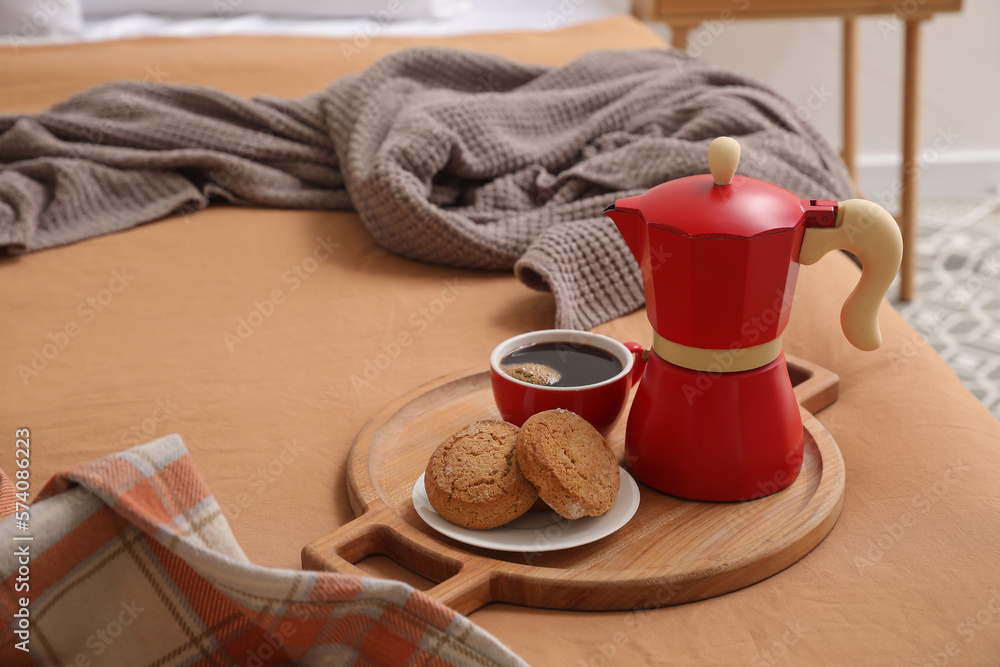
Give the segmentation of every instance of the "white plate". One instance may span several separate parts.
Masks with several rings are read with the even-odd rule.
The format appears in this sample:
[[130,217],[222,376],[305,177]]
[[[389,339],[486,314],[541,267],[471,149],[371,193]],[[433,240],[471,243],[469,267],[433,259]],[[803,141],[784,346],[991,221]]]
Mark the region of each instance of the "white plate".
[[621,467],[621,481],[618,496],[613,507],[603,515],[572,520],[566,519],[552,511],[540,512],[529,512],[509,523],[489,530],[476,530],[463,528],[448,521],[439,515],[430,504],[425,491],[423,473],[417,480],[413,488],[412,497],[413,504],[418,514],[430,527],[451,538],[467,544],[501,551],[522,552],[542,552],[570,548],[590,543],[611,534],[626,524],[635,513],[639,505],[639,489],[635,480]]

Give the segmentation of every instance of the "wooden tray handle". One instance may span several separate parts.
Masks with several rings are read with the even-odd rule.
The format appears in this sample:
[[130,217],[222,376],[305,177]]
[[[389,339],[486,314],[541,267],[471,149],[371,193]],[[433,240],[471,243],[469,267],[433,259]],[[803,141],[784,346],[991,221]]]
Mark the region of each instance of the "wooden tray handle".
[[490,560],[468,552],[458,550],[425,534],[397,516],[386,505],[373,503],[361,516],[319,540],[304,547],[302,553],[303,569],[329,571],[362,576],[372,576],[354,564],[372,555],[385,555],[400,565],[438,584],[424,592],[464,615],[493,601],[493,572],[489,565]]
[[828,370],[797,357],[786,353],[786,362],[793,385],[796,398],[799,404],[812,414],[816,414],[837,400],[839,387],[839,376]]

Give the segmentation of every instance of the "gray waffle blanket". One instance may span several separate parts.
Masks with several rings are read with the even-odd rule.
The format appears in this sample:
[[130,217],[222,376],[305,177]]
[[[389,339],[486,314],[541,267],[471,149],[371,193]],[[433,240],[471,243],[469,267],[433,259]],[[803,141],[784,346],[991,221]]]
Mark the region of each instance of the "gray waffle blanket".
[[589,328],[639,307],[643,301],[640,271],[611,221],[600,214],[607,205],[670,179],[707,171],[707,143],[720,134],[737,137],[744,148],[739,173],[776,183],[808,198],[842,199],[852,195],[846,170],[834,151],[785,99],[752,80],[670,50],[595,51],[558,68],[522,64],[492,56],[452,50],[423,48],[401,51],[304,99],[243,98],[201,87],[120,81],[88,90],[42,113],[0,116],[0,247],[13,254],[61,245],[207,206],[214,199],[242,205],[285,208],[354,209],[375,240],[389,251],[419,261],[479,269],[513,270],[526,285],[555,293],[557,327]]

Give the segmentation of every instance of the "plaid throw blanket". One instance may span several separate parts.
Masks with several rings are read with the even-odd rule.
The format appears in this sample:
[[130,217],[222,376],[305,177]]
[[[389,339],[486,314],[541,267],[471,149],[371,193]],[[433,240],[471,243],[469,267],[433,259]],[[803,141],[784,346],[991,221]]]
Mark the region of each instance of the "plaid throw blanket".
[[558,69],[524,64],[489,55],[421,47],[399,52],[300,101],[260,97],[249,100],[201,87],[122,82],[91,89],[40,114],[0,116],[0,248],[20,253],[67,243],[204,207],[212,198],[243,205],[331,209],[353,207],[376,241],[388,250],[416,260],[477,269],[512,269],[527,286],[555,292],[557,327],[590,328],[643,305],[640,269],[611,221],[600,214],[608,204],[677,177],[707,172],[707,144],[720,134],[739,138],[743,150],[739,173],[772,182],[808,198],[843,200],[853,194],[846,170],[838,156],[789,102],[755,81],[670,50],[594,51]]
[[[469,620],[403,583],[349,575],[269,569],[250,564],[233,537],[218,504],[196,470],[181,439],[176,434],[82,466],[52,478],[30,509],[29,531],[19,530],[16,513],[0,523],[0,579],[0,621],[0,665],[119,665],[126,666],[319,665],[522,665],[526,664]],[[0,474],[0,509],[14,510],[12,481]]]

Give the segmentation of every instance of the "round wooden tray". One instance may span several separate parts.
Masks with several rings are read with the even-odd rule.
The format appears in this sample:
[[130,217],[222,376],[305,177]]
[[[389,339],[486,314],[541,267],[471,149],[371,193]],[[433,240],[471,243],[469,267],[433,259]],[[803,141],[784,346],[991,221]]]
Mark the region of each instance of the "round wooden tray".
[[[438,534],[419,518],[410,498],[414,482],[424,470],[432,450],[449,435],[477,419],[500,418],[493,401],[489,373],[458,374],[434,381],[384,408],[359,433],[348,456],[350,502],[358,518],[302,549],[303,567],[366,575],[355,563],[373,554],[382,554],[438,584],[426,592],[463,614],[495,601],[558,609],[613,610],[666,606],[720,595],[755,583],[797,562],[828,534],[840,515],[845,486],[845,470],[839,448],[826,430],[811,414],[836,400],[838,377],[826,370],[786,355],[802,414],[805,438],[804,467],[794,483],[778,493],[750,502],[713,503],[684,500],[654,490],[640,483],[640,506],[632,520],[616,532],[593,543],[564,550],[536,553],[503,552],[469,546]],[[607,439],[621,461],[625,422],[622,418]]]

